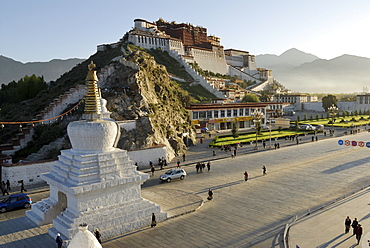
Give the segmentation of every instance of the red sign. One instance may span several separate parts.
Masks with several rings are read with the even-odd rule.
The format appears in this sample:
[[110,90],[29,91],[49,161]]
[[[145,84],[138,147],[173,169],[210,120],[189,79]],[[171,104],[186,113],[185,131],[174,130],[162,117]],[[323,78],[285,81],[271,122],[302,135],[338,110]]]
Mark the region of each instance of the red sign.
[[346,140],[345,143],[346,146],[350,146],[351,142],[348,140]]

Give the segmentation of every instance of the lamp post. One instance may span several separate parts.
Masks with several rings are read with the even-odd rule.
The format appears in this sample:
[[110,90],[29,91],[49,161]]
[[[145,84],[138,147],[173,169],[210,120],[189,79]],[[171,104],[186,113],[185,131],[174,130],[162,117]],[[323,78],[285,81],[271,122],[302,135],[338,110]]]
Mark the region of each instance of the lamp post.
[[335,120],[334,117],[336,116],[338,109],[333,103],[332,106],[329,107],[328,110],[330,117],[331,115],[332,121],[332,125],[331,134],[329,135],[333,136],[334,132],[334,128],[333,125]]
[[258,150],[258,135],[259,127],[261,120],[263,117],[263,112],[260,111],[256,109],[251,115],[252,115],[253,121],[255,125],[256,133],[256,144],[254,149]]

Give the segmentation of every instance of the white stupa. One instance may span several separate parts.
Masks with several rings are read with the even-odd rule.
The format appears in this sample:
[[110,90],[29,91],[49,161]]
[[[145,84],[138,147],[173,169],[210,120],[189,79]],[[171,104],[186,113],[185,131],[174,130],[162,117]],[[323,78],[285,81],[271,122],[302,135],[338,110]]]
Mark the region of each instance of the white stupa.
[[88,226],[83,224],[82,223],[79,227],[79,231],[77,233],[68,244],[68,248],[102,248],[101,244],[98,241],[92,233],[88,230]]
[[102,239],[109,238],[150,225],[152,212],[156,214],[157,221],[162,221],[167,218],[167,214],[161,212],[160,206],[141,197],[141,185],[149,178],[148,174],[137,171],[133,161],[128,158],[127,151],[113,147],[119,136],[119,126],[113,121],[108,121],[105,114],[100,112],[102,108],[97,83],[95,66],[92,62],[89,66],[89,72],[87,77],[88,91],[85,102],[85,113],[83,117],[85,120],[73,122],[68,125],[67,131],[72,145],[72,149],[61,151],[59,159],[48,173],[41,176],[50,186],[50,197],[33,205],[31,210],[26,212],[27,217],[39,225],[53,223],[53,227],[49,230],[49,234],[54,238],[57,233],[61,233],[64,239],[71,239],[78,231],[79,224],[86,223],[93,229],[97,228],[101,231]]

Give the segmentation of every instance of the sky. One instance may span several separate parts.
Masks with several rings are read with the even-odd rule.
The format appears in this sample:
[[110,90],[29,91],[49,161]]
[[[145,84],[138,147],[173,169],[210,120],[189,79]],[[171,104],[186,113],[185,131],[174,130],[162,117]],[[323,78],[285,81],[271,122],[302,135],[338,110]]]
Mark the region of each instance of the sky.
[[280,54],[291,48],[296,48],[304,52],[313,54],[323,59],[331,59],[344,54],[348,54],[370,58],[370,0],[345,1],[341,0],[234,0],[189,0],[185,1],[163,0],[159,1],[139,0],[107,0],[101,1],[87,0],[0,0],[0,54],[18,61],[24,62],[48,61],[55,59],[80,58],[84,59],[95,53],[97,45],[116,42],[128,31],[132,28],[134,19],[138,18],[153,22],[161,18],[167,21],[175,21],[179,23],[186,23],[207,28],[209,35],[214,35],[221,38],[221,43],[225,49],[235,49],[248,51],[253,55],[268,54]]

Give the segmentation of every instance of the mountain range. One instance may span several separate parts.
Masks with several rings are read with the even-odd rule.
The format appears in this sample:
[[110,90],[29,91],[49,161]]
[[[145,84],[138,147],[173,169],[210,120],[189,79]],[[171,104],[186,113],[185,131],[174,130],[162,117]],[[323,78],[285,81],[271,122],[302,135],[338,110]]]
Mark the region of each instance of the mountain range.
[[362,92],[364,87],[370,88],[370,59],[368,58],[345,54],[329,60],[323,59],[309,53],[306,53],[294,48],[288,50],[280,55],[265,54],[256,56],[256,62],[258,67],[262,67],[273,71],[273,77],[287,88],[292,90],[292,92],[311,93],[345,93]]
[[[370,88],[370,59],[368,58],[345,54],[329,60],[322,59],[312,54],[293,48],[286,51],[280,55],[266,54],[256,56],[256,62],[258,67],[269,69],[273,71],[273,77],[287,88],[293,92],[310,93],[345,93],[362,92],[364,87]],[[69,59],[65,60],[55,59],[48,62],[35,62],[23,63],[0,55],[0,85],[9,83],[13,80],[17,81],[26,75],[30,75],[34,74],[38,76],[44,75],[45,82],[54,81],[66,72],[73,68],[76,64],[81,63],[85,59]]]
[[27,75],[30,76],[34,74],[37,76],[44,76],[45,82],[54,81],[66,72],[70,70],[77,64],[85,60],[75,58],[63,60],[58,59],[54,59],[48,62],[35,62],[23,63],[4,56],[0,55],[0,84],[7,84],[14,80],[17,81]]

